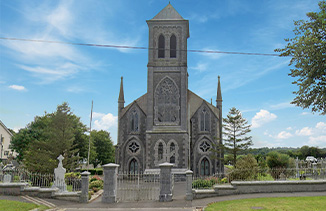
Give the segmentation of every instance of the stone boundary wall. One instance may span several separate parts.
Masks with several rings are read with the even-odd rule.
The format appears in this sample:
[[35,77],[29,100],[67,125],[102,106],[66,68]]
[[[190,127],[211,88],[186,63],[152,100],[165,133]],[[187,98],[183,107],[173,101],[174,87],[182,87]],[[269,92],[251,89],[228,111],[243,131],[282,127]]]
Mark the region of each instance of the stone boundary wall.
[[73,201],[79,201],[80,199],[80,192],[63,192],[59,193],[58,190],[60,189],[56,188],[48,188],[32,187],[28,187],[28,183],[0,183],[0,195],[12,195],[17,196],[22,195],[26,195],[34,197],[47,198],[54,198],[62,200]]
[[301,180],[299,181],[232,181],[230,185],[215,185],[214,189],[202,190],[193,190],[193,195],[194,199],[206,198],[211,197],[230,195],[242,194],[261,193],[265,193],[298,192],[315,192],[326,191],[326,180],[307,180],[303,181]]

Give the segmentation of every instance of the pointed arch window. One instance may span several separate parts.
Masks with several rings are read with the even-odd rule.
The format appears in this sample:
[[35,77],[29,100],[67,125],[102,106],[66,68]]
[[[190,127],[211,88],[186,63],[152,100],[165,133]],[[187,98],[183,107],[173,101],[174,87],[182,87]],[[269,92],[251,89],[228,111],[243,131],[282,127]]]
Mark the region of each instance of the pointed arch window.
[[164,58],[165,56],[165,39],[163,35],[162,34],[159,36],[158,43],[158,58]]
[[179,102],[179,97],[180,99],[179,91],[177,87],[173,81],[169,78],[167,77],[161,81],[158,85],[155,91],[155,118],[154,120],[156,125],[163,125],[161,124],[167,125],[165,124],[175,125],[179,124],[179,109],[180,111]]
[[207,111],[206,107],[204,107],[201,113],[200,120],[201,118],[201,124],[200,122],[201,127],[201,131],[209,131],[210,125],[210,118],[208,110]]
[[170,163],[175,163],[175,156],[171,156],[170,159]]
[[158,160],[162,160],[163,158],[163,144],[161,143],[159,143],[158,150]]
[[176,58],[176,36],[173,34],[170,38],[170,58]]
[[208,159],[206,157],[202,159],[200,166],[200,171],[202,176],[209,176],[209,168],[210,164]]
[[137,132],[139,128],[138,119],[138,114],[135,108],[131,113],[131,131],[133,132]]
[[136,159],[134,158],[130,161],[129,166],[129,173],[132,174],[138,174],[138,163]]

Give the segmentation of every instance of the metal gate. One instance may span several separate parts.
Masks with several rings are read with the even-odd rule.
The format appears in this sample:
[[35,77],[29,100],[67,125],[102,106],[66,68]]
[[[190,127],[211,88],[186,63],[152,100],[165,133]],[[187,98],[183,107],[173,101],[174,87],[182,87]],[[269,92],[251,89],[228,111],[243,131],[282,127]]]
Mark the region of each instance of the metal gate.
[[117,200],[118,202],[125,201],[132,201],[155,200],[159,200],[159,175],[160,174],[157,173],[153,174],[118,174]]

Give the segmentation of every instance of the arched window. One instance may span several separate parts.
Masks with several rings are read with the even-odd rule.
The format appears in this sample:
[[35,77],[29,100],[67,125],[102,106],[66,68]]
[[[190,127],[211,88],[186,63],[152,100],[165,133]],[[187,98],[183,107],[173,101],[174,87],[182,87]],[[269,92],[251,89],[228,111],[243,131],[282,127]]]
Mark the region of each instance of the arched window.
[[170,58],[176,58],[176,36],[174,35],[173,34],[170,38]]
[[202,159],[200,166],[200,171],[202,176],[209,176],[209,162],[207,158],[206,157]]
[[173,152],[175,149],[175,144],[173,143],[171,143],[170,148],[170,152]]
[[136,159],[134,158],[130,161],[129,166],[129,173],[132,174],[138,174],[138,163]]
[[162,160],[163,158],[163,144],[161,143],[159,143],[158,150],[158,160]]
[[138,114],[136,110],[133,110],[131,114],[131,131],[136,132],[137,132],[139,127],[138,126]]
[[209,131],[210,124],[210,120],[209,113],[206,108],[207,107],[204,107],[201,113],[201,131]]
[[171,156],[170,159],[170,163],[175,163],[175,156]]
[[177,87],[173,81],[169,78],[167,77],[161,81],[158,85],[155,91],[155,118],[154,120],[156,124],[166,124],[166,123],[170,124],[175,125],[179,124],[179,109],[180,111],[179,102],[179,97],[180,99],[179,91]]
[[165,56],[165,39],[163,35],[162,34],[159,36],[158,45],[158,58],[164,58]]

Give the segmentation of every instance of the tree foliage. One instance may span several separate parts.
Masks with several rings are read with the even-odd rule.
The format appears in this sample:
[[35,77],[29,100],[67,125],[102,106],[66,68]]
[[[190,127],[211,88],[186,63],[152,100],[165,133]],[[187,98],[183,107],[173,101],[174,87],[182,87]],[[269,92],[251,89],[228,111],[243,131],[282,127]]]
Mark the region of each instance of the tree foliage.
[[231,172],[230,176],[231,180],[249,180],[251,181],[257,179],[258,173],[258,164],[254,156],[250,154],[243,156],[237,160],[237,162],[235,166],[235,169]]
[[241,112],[235,108],[233,108],[235,107],[231,108],[228,115],[227,114],[227,118],[223,118],[223,122],[224,122],[223,126],[224,130],[223,135],[225,136],[224,141],[224,148],[233,155],[233,163],[235,166],[236,162],[236,158],[238,153],[246,149],[253,144],[251,140],[252,136],[246,136],[246,134],[250,132],[250,125],[249,125],[247,120],[243,118]]
[[294,84],[298,86],[299,90],[293,93],[297,95],[291,103],[304,108],[312,107],[312,112],[321,112],[322,116],[326,114],[326,1],[321,1],[319,4],[320,12],[310,12],[306,14],[309,20],[305,21],[304,20],[294,21],[295,26],[294,30],[295,37],[290,39],[286,39],[287,45],[282,49],[276,49],[277,52],[281,52],[281,56],[291,56],[290,65],[294,65],[294,66],[289,75],[295,78]]
[[86,126],[80,122],[80,118],[72,113],[67,103],[63,103],[62,105],[59,105],[54,113],[45,113],[44,116],[34,118],[34,121],[28,124],[26,128],[22,129],[16,134],[15,134],[11,143],[12,149],[19,153],[17,159],[24,162],[23,163],[27,169],[34,172],[49,173],[53,173],[53,169],[57,166],[57,158],[61,153],[65,158],[62,164],[69,170],[75,168],[78,160],[79,160],[78,153],[87,150],[85,147],[85,143],[87,143],[87,136],[85,136]]
[[109,163],[113,163],[114,161],[115,150],[112,142],[110,136],[109,132],[101,130],[99,131],[95,131],[95,130],[91,132],[91,138],[92,142],[95,147],[96,158],[91,162],[94,164],[94,167],[98,165],[99,164],[103,165]]

